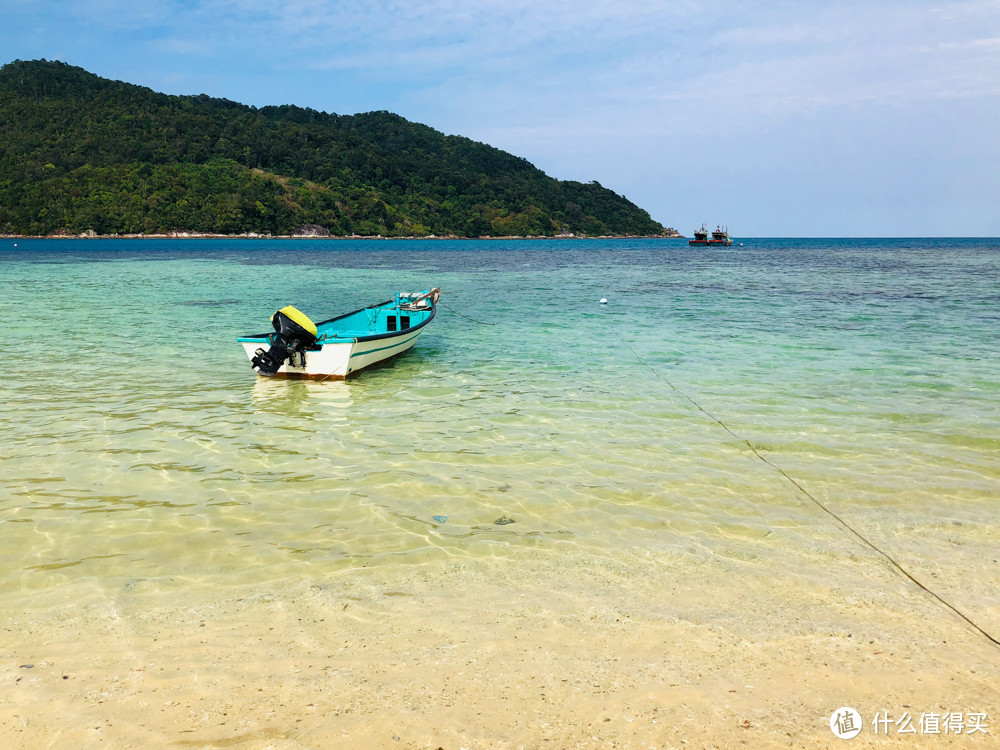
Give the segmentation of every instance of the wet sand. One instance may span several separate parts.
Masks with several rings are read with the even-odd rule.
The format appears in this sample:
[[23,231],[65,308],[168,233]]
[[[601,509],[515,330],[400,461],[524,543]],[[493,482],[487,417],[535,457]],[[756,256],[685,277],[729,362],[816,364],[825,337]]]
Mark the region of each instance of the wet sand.
[[[804,569],[801,581],[786,572],[766,580],[741,561],[717,554],[625,552],[614,562],[580,556],[556,564],[541,550],[523,558],[347,571],[330,579],[232,590],[223,599],[175,580],[172,595],[161,582],[133,581],[116,592],[75,583],[78,604],[69,608],[55,591],[7,598],[3,628],[0,743],[7,748],[151,747],[244,748],[699,748],[842,747],[828,726],[831,713],[842,705],[858,708],[868,725],[849,747],[994,747],[1000,714],[1000,649],[885,567],[859,554],[839,573],[870,579],[845,598]],[[947,711],[988,713],[987,734],[874,736],[872,715]]]

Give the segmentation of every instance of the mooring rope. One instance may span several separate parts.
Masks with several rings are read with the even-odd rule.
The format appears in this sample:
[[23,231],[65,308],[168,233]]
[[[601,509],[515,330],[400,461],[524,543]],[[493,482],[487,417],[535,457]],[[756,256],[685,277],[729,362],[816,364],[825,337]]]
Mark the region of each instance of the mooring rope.
[[496,322],[489,322],[478,320],[459,312],[440,300],[436,304],[447,309],[460,317],[464,318],[480,325],[495,326]]
[[662,381],[718,425],[736,440],[746,445],[753,455],[784,478],[813,503],[859,540],[881,556],[917,587],[935,599],[953,612],[979,633],[995,645],[1000,646],[1000,641],[985,630],[959,609],[916,578],[897,561],[856,529],[807,490],[794,478],[766,457],[747,439],[734,432],[727,424],[710,412],[684,391],[679,388],[642,358],[618,331],[619,338],[640,364],[650,370],[656,378]]

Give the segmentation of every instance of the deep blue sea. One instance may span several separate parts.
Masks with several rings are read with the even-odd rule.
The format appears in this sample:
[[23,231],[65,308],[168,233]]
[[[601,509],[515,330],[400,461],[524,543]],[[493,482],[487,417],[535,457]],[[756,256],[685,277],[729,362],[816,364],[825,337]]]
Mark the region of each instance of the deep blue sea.
[[[685,240],[420,241],[336,240],[0,240],[0,457],[0,605],[47,622],[68,602],[142,596],[129,615],[259,587],[271,591],[324,583],[356,571],[443,571],[467,564],[501,581],[519,560],[532,559],[540,583],[602,569],[576,587],[589,592],[642,589],[631,616],[736,622],[742,596],[778,596],[791,607],[818,606],[820,627],[850,630],[851,614],[832,602],[860,602],[872,618],[892,596],[911,596],[930,620],[954,621],[816,504],[822,503],[989,631],[1000,632],[1000,239],[761,239],[743,238],[729,248],[689,248]],[[411,353],[345,382],[280,381],[255,377],[236,337],[269,329],[272,312],[291,303],[317,321],[410,291],[436,286],[444,290],[440,312]],[[714,604],[679,590],[659,603],[651,585],[656,570],[671,570],[671,581],[697,580]],[[759,612],[754,627],[775,633],[780,613]]]

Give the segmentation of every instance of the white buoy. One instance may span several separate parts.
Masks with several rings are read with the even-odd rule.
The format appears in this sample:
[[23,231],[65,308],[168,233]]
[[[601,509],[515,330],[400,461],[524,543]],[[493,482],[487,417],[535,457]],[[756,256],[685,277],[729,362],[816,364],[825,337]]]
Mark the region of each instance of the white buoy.
[[609,301],[605,298],[603,298],[600,300],[600,304],[607,304],[608,302]]

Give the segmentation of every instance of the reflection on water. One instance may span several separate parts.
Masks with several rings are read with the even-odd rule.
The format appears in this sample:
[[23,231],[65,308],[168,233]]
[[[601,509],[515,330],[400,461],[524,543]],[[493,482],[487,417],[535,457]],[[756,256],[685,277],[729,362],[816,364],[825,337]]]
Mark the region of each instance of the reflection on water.
[[[287,415],[296,415],[301,417],[337,421],[339,413],[351,408],[353,401],[351,395],[352,384],[347,381],[316,381],[305,379],[269,378],[257,376],[252,387],[252,403],[255,410]],[[346,415],[341,414],[341,419],[346,419]]]

